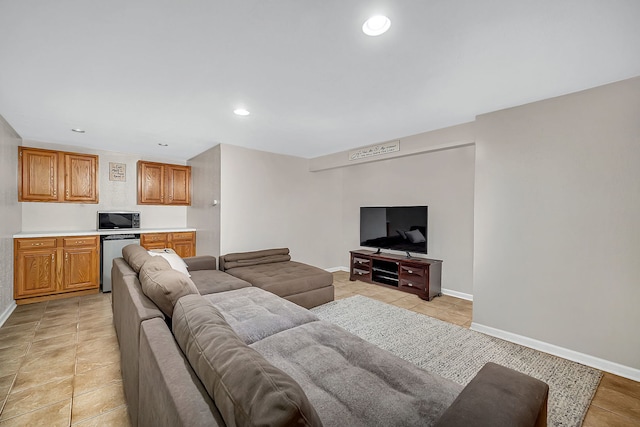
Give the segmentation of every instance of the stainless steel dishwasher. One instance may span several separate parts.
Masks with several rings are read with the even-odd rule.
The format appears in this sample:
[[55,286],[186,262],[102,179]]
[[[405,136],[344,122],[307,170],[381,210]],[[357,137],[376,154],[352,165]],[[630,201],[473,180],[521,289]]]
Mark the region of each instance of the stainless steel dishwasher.
[[112,235],[105,235],[101,236],[101,248],[102,252],[101,265],[101,286],[102,292],[112,292],[111,274],[112,262],[114,258],[122,257],[122,248],[130,244],[140,244],[140,234],[114,234]]

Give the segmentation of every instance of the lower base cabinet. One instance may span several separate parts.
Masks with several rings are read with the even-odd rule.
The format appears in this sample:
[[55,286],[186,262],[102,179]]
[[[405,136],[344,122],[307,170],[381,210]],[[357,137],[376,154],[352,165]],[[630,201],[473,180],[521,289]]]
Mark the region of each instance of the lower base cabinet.
[[23,304],[87,294],[98,293],[100,284],[100,251],[99,236],[68,236],[37,238],[24,238],[14,239],[14,298],[17,304]]
[[184,258],[194,256],[196,255],[196,243],[195,232],[191,231],[192,232],[178,232],[156,233],[149,233],[141,234],[140,239],[140,245],[148,250],[169,248],[174,250],[180,257]]

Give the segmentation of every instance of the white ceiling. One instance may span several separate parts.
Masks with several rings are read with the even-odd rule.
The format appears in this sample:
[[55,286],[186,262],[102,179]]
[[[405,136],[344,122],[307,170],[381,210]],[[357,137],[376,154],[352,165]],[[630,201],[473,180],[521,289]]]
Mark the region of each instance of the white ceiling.
[[[568,93],[640,75],[640,0],[600,0],[401,0],[391,1],[331,0],[101,0],[0,0],[0,114],[26,139],[186,160],[217,144],[224,143],[310,158],[470,121],[479,114]],[[379,37],[365,36],[360,29],[366,18],[382,12],[392,20],[391,30]],[[243,118],[231,112],[242,105],[253,113]],[[85,134],[72,133],[71,128],[85,128]]]

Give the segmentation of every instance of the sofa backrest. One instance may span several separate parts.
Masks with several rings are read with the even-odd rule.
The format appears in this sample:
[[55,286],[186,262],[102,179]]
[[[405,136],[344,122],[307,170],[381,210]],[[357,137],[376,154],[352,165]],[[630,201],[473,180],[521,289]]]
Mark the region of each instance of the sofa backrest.
[[122,250],[122,254],[124,259],[135,272],[139,273],[141,269],[145,262],[151,258],[151,256],[145,248],[137,244],[132,244],[125,246]]
[[213,401],[195,374],[165,323],[160,318],[148,320],[142,323],[140,337],[140,356],[144,362],[140,366],[140,394],[138,423],[140,427],[224,427],[225,424]]
[[288,248],[277,248],[275,249],[271,249],[247,252],[239,253],[233,253],[220,256],[220,270],[225,271],[234,268],[269,263],[290,261],[291,259]]

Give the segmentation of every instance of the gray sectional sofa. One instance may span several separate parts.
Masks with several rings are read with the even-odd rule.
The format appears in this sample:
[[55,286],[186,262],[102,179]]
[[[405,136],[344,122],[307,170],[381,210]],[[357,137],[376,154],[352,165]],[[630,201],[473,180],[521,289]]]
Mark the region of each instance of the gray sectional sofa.
[[466,388],[423,370],[327,322],[319,320],[313,313],[287,300],[220,271],[215,280],[204,272],[216,261],[210,257],[185,258],[191,278],[172,270],[165,260],[150,256],[138,245],[130,245],[123,250],[123,258],[115,259],[112,268],[114,322],[120,346],[124,387],[132,426],[236,426],[252,425],[275,426],[414,426],[467,426],[471,425],[546,426],[547,384],[501,366],[488,364]]

